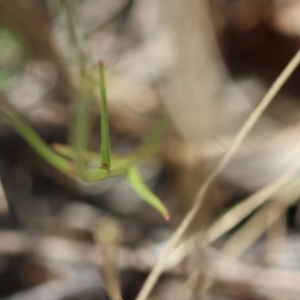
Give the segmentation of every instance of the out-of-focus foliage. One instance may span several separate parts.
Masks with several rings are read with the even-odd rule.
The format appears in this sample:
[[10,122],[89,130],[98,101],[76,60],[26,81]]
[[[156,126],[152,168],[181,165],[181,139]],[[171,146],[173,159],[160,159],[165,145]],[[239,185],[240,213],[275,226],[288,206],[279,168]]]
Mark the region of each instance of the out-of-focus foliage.
[[0,89],[4,88],[4,87],[8,82],[10,78],[16,74],[19,69],[23,66],[26,58],[26,49],[20,37],[7,27],[0,26]]

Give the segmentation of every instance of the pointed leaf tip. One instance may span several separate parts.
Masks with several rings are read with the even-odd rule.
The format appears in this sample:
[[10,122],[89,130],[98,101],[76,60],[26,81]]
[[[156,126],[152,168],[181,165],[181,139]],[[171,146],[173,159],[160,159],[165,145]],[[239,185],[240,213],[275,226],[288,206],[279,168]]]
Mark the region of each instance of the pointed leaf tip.
[[140,175],[135,167],[131,167],[127,170],[126,175],[126,179],[129,184],[138,195],[146,202],[158,211],[164,218],[167,222],[170,218],[170,215],[167,209],[163,203],[160,200],[147,186],[142,179]]

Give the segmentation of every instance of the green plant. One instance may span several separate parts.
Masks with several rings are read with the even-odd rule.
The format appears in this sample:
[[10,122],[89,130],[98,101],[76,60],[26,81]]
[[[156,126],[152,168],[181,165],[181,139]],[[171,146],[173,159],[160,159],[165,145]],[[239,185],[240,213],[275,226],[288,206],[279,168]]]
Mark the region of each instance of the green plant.
[[26,56],[27,52],[21,39],[17,34],[8,28],[4,26],[0,26],[0,90],[4,88],[8,83],[12,76],[19,72],[20,67],[24,62],[26,60]]
[[[169,217],[165,208],[147,187],[142,180],[135,166],[140,161],[153,151],[153,140],[159,141],[159,136],[156,131],[134,154],[126,157],[120,157],[116,155],[110,155],[110,143],[108,122],[107,118],[106,97],[103,67],[101,62],[99,66],[100,90],[101,127],[102,147],[102,152],[92,152],[87,150],[89,126],[88,120],[91,106],[91,101],[87,99],[95,85],[95,78],[86,69],[84,54],[79,46],[74,28],[74,23],[69,21],[72,40],[77,50],[77,60],[76,65],[80,65],[79,72],[81,78],[76,90],[75,117],[71,127],[72,134],[71,146],[56,144],[51,148],[32,130],[15,109],[6,102],[0,100],[0,113],[48,163],[67,175],[89,183],[96,182],[109,177],[125,174],[127,181],[138,194],[163,214],[165,218]],[[137,300],[147,300],[149,295],[160,275],[164,270],[167,260],[178,245],[193,220],[202,206],[207,190],[233,157],[240,145],[265,109],[290,75],[298,65],[300,60],[300,52],[298,52],[287,67],[279,77],[235,137],[231,145],[217,166],[206,179],[198,192],[194,204],[169,241],[165,249],[137,298]],[[250,213],[275,195],[280,197],[280,189],[292,188],[300,183],[298,178],[289,185],[286,183],[294,178],[294,172],[299,169],[298,165],[271,184],[263,188],[257,193],[236,206],[219,218],[208,231],[205,246],[229,230]],[[256,218],[250,221],[255,223],[261,216],[260,210]],[[194,235],[182,244],[186,244],[190,241],[195,241]],[[236,240],[241,241],[237,237],[233,237],[230,244]],[[72,10],[70,9],[69,16],[72,21]],[[71,1],[65,1],[66,4],[71,4]],[[88,167],[95,164],[99,167]],[[120,298],[119,293],[115,298]],[[290,203],[293,199],[286,201]]]
[[[57,144],[50,148],[32,128],[28,125],[14,108],[5,100],[0,101],[0,113],[9,123],[26,141],[42,158],[55,168],[67,175],[78,178],[87,183],[94,183],[109,177],[116,176],[124,174],[128,183],[139,196],[163,215],[167,221],[169,218],[169,214],[166,208],[156,195],[155,196],[143,181],[135,165],[147,156],[153,147],[147,142],[138,149],[136,153],[126,157],[111,156],[109,128],[107,106],[105,82],[103,62],[99,62],[99,75],[101,122],[101,149],[100,153],[94,153],[90,152],[86,149],[88,142],[88,110],[85,106],[89,105],[88,101],[80,99],[79,106],[79,112],[77,115],[73,136],[73,147]],[[89,88],[90,82],[87,76],[84,88]],[[94,169],[88,167],[92,163],[100,165]],[[158,137],[156,131],[154,136]]]

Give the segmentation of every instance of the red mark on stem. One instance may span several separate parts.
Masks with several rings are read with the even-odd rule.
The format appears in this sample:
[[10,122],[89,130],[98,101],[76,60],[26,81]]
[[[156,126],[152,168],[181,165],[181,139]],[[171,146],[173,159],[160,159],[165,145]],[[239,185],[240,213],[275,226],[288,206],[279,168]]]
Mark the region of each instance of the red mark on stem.
[[103,68],[104,66],[104,64],[102,60],[99,60],[98,63],[99,67]]
[[57,151],[59,148],[59,144],[57,143],[53,143],[52,142],[51,147],[54,151]]
[[110,170],[110,165],[106,163],[101,162],[103,163],[101,163],[101,168],[105,169]]

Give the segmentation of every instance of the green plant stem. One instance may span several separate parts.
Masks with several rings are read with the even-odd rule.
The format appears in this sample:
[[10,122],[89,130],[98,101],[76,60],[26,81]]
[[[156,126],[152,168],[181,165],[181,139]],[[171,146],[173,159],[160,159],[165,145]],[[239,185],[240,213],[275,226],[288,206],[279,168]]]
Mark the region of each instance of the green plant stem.
[[106,91],[105,84],[104,69],[103,64],[100,60],[99,65],[99,78],[100,100],[101,122],[101,168],[105,169],[110,170],[111,162],[110,155],[111,149],[110,145],[109,124],[108,117],[107,104]]
[[72,163],[58,155],[53,151],[49,147],[35,132],[14,110],[8,103],[5,103],[1,98],[0,109],[0,113],[9,123],[26,141],[41,157],[51,165],[66,174],[70,174],[72,171]]
[[78,19],[77,21],[75,17],[76,9],[76,1],[69,0],[66,0],[62,1],[62,7],[65,7],[66,13],[66,19],[69,37],[69,39],[72,45],[72,50],[74,50],[75,58],[77,60],[79,68],[79,74],[81,74],[81,76],[86,73],[86,65],[87,59],[83,48],[77,33],[76,28],[78,28]]
[[[80,95],[82,97],[76,97],[75,110],[73,125],[71,129],[71,142],[74,148],[74,160],[79,177],[84,181],[86,181],[88,176],[88,169],[87,162],[85,154],[88,146],[90,121],[92,102],[88,97],[88,93],[84,93],[84,87]],[[83,85],[85,83],[83,79]]]
[[168,258],[171,254],[196,216],[203,203],[203,199],[211,185],[217,177],[226,167],[254,125],[283,85],[299,64],[300,60],[300,51],[299,49],[295,55],[276,80],[255,109],[248,118],[242,127],[236,135],[232,143],[216,167],[204,182],[197,194],[194,204],[170,239],[167,245],[155,266],[152,270],[143,287],[135,300],[146,300],[164,269]]

